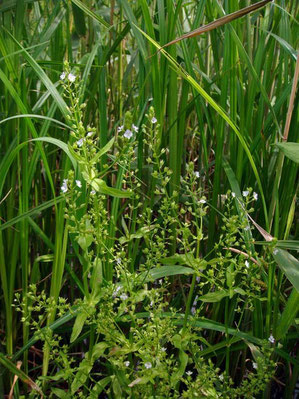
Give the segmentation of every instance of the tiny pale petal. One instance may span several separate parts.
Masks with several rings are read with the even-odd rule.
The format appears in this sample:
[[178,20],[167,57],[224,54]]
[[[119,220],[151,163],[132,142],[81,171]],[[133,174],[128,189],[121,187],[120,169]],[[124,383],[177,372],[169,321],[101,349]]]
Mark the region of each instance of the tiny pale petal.
[[124,134],[124,136],[125,138],[130,139],[133,135],[132,131],[128,129],[127,129]]
[[81,188],[82,186],[82,184],[80,180],[76,180],[75,182],[77,186],[77,187]]
[[154,116],[151,120],[151,121],[154,125],[157,121],[157,120]]
[[275,339],[272,334],[271,334],[269,338],[268,339],[270,343],[274,344],[275,343]]
[[120,295],[120,299],[124,301],[129,298],[128,297],[125,293],[124,293]]
[[75,82],[76,78],[76,76],[74,74],[70,73],[68,75],[68,79],[71,83]]
[[132,130],[133,130],[137,133],[139,129],[136,125],[132,124]]
[[76,142],[78,147],[82,147],[83,145],[83,141],[84,141],[82,137],[81,139],[80,139]]
[[236,195],[233,191],[231,194],[234,199]]
[[249,191],[243,191],[242,194],[245,198],[246,197],[249,195]]
[[245,264],[246,268],[249,268],[249,263],[246,259],[245,261]]
[[64,80],[66,76],[65,72],[62,72],[60,76],[60,79],[63,80]]
[[257,369],[258,367],[257,363],[253,362],[253,364],[252,364],[254,369]]
[[123,131],[124,127],[123,125],[122,125],[118,127],[117,130],[118,133],[122,131]]
[[253,197],[256,202],[258,199],[258,195],[255,191],[253,194]]
[[151,362],[146,362],[145,364],[145,368],[148,369],[152,368],[152,366]]
[[200,176],[199,172],[197,171],[194,172],[194,173],[197,178],[201,177]]

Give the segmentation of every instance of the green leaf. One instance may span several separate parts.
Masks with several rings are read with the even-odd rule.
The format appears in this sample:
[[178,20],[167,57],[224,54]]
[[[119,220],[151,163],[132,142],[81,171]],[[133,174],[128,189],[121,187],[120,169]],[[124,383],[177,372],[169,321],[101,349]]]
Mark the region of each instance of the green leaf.
[[131,192],[108,187],[105,181],[101,179],[97,178],[96,178],[92,180],[91,185],[95,191],[99,192],[100,194],[104,194],[119,198],[129,198],[131,197],[133,193]]
[[77,241],[78,241],[78,243],[83,250],[83,251],[87,251],[88,247],[92,244],[93,240],[93,236],[90,234],[83,234],[85,235],[80,235]]
[[98,22],[102,25],[107,28],[111,28],[111,26],[101,17],[89,9],[82,1],[78,0],[71,0],[73,4],[74,4],[83,11],[89,16]]
[[103,279],[103,273],[102,262],[100,258],[96,257],[93,263],[93,270],[92,275],[90,280],[91,294],[96,296],[98,293],[102,283]]
[[96,383],[92,389],[90,395],[86,398],[89,399],[98,399],[99,397],[99,396],[105,388],[108,383],[111,382],[111,377],[109,376],[110,377],[106,377],[101,380],[96,382]]
[[83,328],[85,322],[88,317],[88,313],[84,311],[81,311],[77,316],[73,327],[71,336],[70,341],[71,343],[75,341],[80,334]]
[[91,161],[91,163],[95,163],[105,154],[111,149],[115,141],[115,137],[113,137],[106,145],[99,150],[95,156]]
[[78,368],[74,379],[71,385],[71,393],[74,395],[82,385],[84,385],[89,376],[89,374],[92,368],[93,364],[93,362],[88,358],[88,354],[84,355],[86,356],[81,362]]
[[293,161],[297,163],[299,163],[299,143],[291,142],[288,142],[284,143],[279,143],[275,144],[285,155],[287,157]]
[[177,266],[163,266],[151,269],[151,270],[142,274],[146,276],[145,281],[149,281],[158,279],[169,276],[180,275],[182,274],[187,275],[194,274],[194,270],[188,267],[181,266],[175,265]]
[[229,296],[229,293],[226,291],[225,290],[221,291],[211,292],[199,297],[198,299],[204,302],[207,302],[212,303],[221,301],[224,298]]
[[69,399],[71,398],[71,394],[70,394],[63,390],[58,388],[51,388],[52,393],[58,397],[60,399]]
[[170,257],[163,258],[161,261],[162,264],[173,265],[179,264],[186,265],[197,270],[200,269],[200,270],[204,270],[207,266],[208,262],[203,259],[198,258],[194,258],[193,254],[189,253],[186,254],[176,254]]
[[62,141],[61,140],[50,137],[41,137],[30,140],[31,141],[36,141],[47,142],[55,145],[64,151],[67,155],[71,161],[75,171],[77,170],[77,163],[76,161],[69,150],[69,148],[67,144]]
[[286,251],[281,249],[275,248],[273,251],[273,256],[275,260],[280,268],[285,274],[288,279],[299,293],[299,262],[296,258]]
[[277,330],[276,331],[275,336],[278,340],[282,338],[284,338],[285,335],[288,331],[290,327],[294,322],[299,310],[299,292],[294,289],[293,289],[289,298],[288,299],[286,306],[278,322]]
[[0,363],[6,368],[14,375],[16,376],[32,389],[39,393],[41,397],[42,398],[43,398],[43,394],[41,390],[38,385],[36,385],[34,381],[20,369],[10,360],[7,358],[0,352]]
[[178,382],[185,372],[188,362],[188,355],[182,350],[180,350],[179,353],[179,358],[180,362],[178,370],[172,375],[171,380],[171,385],[174,386]]

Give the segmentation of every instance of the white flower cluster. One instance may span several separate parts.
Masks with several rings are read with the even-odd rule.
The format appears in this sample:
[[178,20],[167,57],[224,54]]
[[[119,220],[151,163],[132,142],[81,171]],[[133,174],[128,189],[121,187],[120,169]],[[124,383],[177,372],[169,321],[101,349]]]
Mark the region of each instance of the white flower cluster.
[[60,76],[61,81],[62,80],[65,80],[66,76],[67,78],[70,83],[74,83],[76,79],[76,75],[72,74],[73,73],[68,73],[68,74],[67,76],[65,72],[62,72]]

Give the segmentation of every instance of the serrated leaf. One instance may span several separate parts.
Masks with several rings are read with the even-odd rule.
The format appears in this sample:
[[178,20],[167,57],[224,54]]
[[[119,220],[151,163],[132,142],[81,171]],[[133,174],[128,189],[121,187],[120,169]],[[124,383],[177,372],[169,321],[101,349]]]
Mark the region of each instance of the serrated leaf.
[[297,163],[299,163],[299,143],[291,142],[288,142],[284,143],[279,143],[275,144],[285,155],[287,157],[293,161]]
[[183,274],[185,275],[194,274],[195,272],[194,270],[188,267],[181,266],[175,265],[177,266],[163,266],[156,268],[152,269],[147,273],[148,272],[143,273],[147,276],[146,277],[145,281],[149,281],[158,279],[169,276],[179,275]]
[[198,298],[200,300],[204,302],[207,302],[212,303],[221,301],[224,298],[229,296],[229,294],[227,291],[223,290],[224,291],[220,291],[212,292],[208,293]]
[[92,275],[90,281],[90,283],[92,295],[95,294],[95,296],[98,292],[102,283],[103,277],[102,263],[100,259],[97,257],[96,257],[93,263],[93,270]]
[[101,194],[104,194],[119,198],[129,198],[131,197],[133,193],[128,191],[121,190],[110,187],[108,187],[105,181],[101,179],[97,178],[96,178],[92,180],[91,185],[93,189]]
[[81,311],[77,316],[73,327],[71,336],[70,341],[71,343],[75,341],[80,334],[83,328],[85,322],[88,316],[88,313],[84,311]]
[[51,392],[55,395],[60,399],[71,399],[71,395],[69,394],[65,391],[61,389],[57,388],[51,388]]
[[203,270],[207,267],[208,262],[203,259],[197,258],[195,258],[193,254],[189,253],[185,254],[176,254],[170,257],[167,257],[161,260],[161,263],[164,264],[173,265],[177,264],[186,265],[193,268]]
[[115,137],[113,137],[104,147],[99,150],[95,156],[91,161],[91,163],[95,163],[105,154],[111,149],[115,141]]
[[71,385],[71,394],[75,394],[82,385],[84,385],[89,376],[89,374],[92,368],[93,364],[93,362],[87,357],[85,357],[81,362],[76,373],[75,378]]

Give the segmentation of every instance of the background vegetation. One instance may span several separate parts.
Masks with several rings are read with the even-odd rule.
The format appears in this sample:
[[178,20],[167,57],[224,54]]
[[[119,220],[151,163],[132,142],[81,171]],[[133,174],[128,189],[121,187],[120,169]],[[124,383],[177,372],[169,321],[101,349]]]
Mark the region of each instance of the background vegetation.
[[[119,277],[115,259],[120,237],[131,237],[140,227],[137,222],[142,214],[145,227],[147,209],[152,209],[160,225],[165,222],[165,210],[159,214],[161,194],[160,184],[168,173],[147,161],[148,156],[172,170],[166,182],[168,203],[173,199],[178,213],[189,197],[182,179],[197,178],[194,199],[206,201],[207,206],[199,217],[196,213],[199,203],[186,209],[185,221],[201,220],[200,230],[204,238],[197,247],[192,248],[195,259],[215,259],[223,228],[228,235],[230,227],[220,215],[225,212],[226,194],[229,189],[236,195],[235,208],[239,215],[242,245],[239,249],[258,260],[260,267],[260,298],[253,301],[253,311],[244,307],[243,320],[234,320],[235,299],[231,296],[214,298],[208,304],[204,300],[196,316],[198,321],[202,316],[210,321],[209,333],[201,339],[206,359],[210,358],[238,382],[246,372],[246,360],[250,352],[249,338],[253,336],[258,344],[272,335],[279,342],[272,357],[277,363],[274,380],[264,389],[262,395],[269,397],[280,390],[289,399],[297,379],[299,363],[295,322],[299,296],[298,262],[295,258],[299,247],[296,202],[298,187],[298,150],[295,144],[285,146],[285,142],[298,143],[298,113],[296,91],[299,67],[296,49],[298,45],[298,1],[276,0],[257,11],[195,38],[190,38],[157,52],[157,48],[189,31],[251,4],[249,0],[199,1],[167,0],[53,1],[9,0],[0,3],[0,111],[1,115],[0,212],[1,340],[2,354],[0,359],[2,366],[0,392],[8,393],[15,375],[22,380],[48,374],[49,350],[32,339],[29,327],[12,307],[16,293],[20,293],[25,316],[30,313],[29,284],[37,284],[37,296],[42,290],[54,300],[53,311],[46,307],[48,326],[55,322],[59,296],[66,298],[72,306],[77,298],[88,298],[87,265],[91,259],[75,237],[79,229],[70,232],[65,217],[66,198],[59,190],[74,165],[70,147],[80,138],[80,121],[86,132],[95,127],[96,146],[107,149],[98,157],[97,168],[100,177],[110,188],[136,190],[131,203],[107,188],[103,202],[106,211],[107,232],[99,246],[104,245],[103,277],[107,284]],[[196,278],[181,273],[169,279],[170,304],[187,318],[197,291]],[[161,266],[160,259],[183,253],[179,220],[170,219],[162,254],[151,260],[150,268]],[[144,233],[124,244],[127,272],[144,272],[142,251],[150,246]],[[257,193],[250,216],[258,227],[248,231],[244,222],[248,219],[242,207],[242,191],[248,191]],[[56,324],[63,336],[71,337],[75,315]],[[65,60],[77,80],[68,90],[60,77],[66,69]],[[127,147],[121,136],[134,123],[134,144]],[[77,205],[91,204],[88,180]],[[228,328],[248,334],[235,343],[228,339]],[[16,395],[26,394],[26,385],[16,383]],[[91,346],[95,337],[88,326],[86,333]],[[78,352],[85,352],[82,340],[76,346]],[[20,358],[24,375],[15,368]],[[202,295],[215,291],[215,285],[211,285]],[[86,154],[80,170],[91,160]],[[196,268],[189,261],[180,265]],[[12,372],[7,380],[7,367]],[[129,171],[135,172],[131,181]]]

